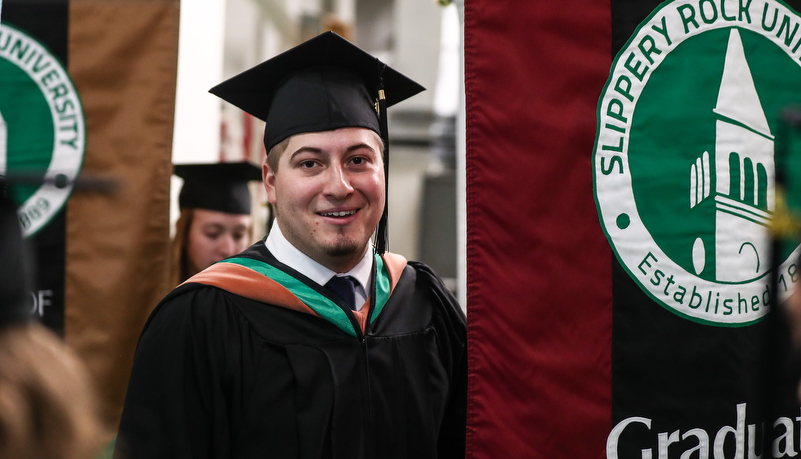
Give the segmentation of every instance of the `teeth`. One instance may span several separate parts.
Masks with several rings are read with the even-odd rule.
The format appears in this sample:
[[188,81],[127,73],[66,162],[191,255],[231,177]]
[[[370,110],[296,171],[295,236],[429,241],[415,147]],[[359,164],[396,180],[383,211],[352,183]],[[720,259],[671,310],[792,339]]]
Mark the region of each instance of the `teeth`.
[[340,212],[332,212],[322,213],[323,216],[336,217],[342,217],[354,214],[356,212],[352,211],[342,211]]

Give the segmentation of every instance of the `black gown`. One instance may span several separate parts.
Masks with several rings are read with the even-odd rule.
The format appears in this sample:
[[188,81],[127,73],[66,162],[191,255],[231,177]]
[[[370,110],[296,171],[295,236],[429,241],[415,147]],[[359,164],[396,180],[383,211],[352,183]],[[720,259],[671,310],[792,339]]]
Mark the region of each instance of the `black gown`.
[[309,279],[277,261],[260,241],[237,257],[239,264],[264,272],[279,273],[291,292],[307,304],[324,304],[333,309],[316,314],[276,305],[285,300],[264,302],[262,285],[272,283],[269,278],[251,279],[262,302],[225,290],[226,279],[212,286],[190,280],[169,294],[152,313],[139,340],[116,444],[115,459],[188,458],[464,458],[466,409],[466,320],[457,302],[435,274],[423,264],[410,262],[399,269],[389,294],[388,272],[380,257],[376,257],[364,331],[350,309]]

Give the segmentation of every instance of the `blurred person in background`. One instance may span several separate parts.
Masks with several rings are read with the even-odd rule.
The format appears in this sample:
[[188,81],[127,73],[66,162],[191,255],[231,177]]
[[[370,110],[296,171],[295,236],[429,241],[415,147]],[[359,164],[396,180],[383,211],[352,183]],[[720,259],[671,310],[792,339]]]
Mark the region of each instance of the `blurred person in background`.
[[87,459],[96,457],[109,435],[103,431],[98,409],[96,396],[88,372],[76,354],[58,337],[32,318],[31,309],[27,301],[33,270],[23,242],[15,205],[3,196],[4,183],[0,180],[0,459]]
[[241,252],[252,243],[253,225],[251,214],[251,198],[247,181],[261,180],[261,169],[247,162],[231,163],[174,165],[175,175],[185,180],[179,196],[180,215],[176,223],[176,229],[171,248],[171,258],[170,281],[172,286],[177,286],[193,275],[221,260]]

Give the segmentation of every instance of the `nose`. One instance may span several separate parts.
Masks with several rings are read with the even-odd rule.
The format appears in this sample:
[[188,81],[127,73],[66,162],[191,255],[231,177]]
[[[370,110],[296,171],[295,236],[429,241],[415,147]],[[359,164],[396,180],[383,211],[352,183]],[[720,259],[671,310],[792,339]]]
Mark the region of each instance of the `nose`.
[[328,168],[326,176],[326,181],[325,194],[340,199],[346,197],[354,191],[351,181],[351,177],[347,170],[342,165],[335,164]]
[[219,247],[222,258],[227,258],[237,254],[237,250],[236,243],[234,239],[233,235],[226,233],[221,239],[220,245]]

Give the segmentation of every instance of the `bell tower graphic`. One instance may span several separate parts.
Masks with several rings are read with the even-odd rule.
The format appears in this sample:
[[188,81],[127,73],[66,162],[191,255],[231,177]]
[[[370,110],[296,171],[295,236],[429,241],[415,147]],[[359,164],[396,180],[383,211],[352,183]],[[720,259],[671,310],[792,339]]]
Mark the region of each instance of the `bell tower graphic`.
[[[721,82],[715,109],[716,121],[714,158],[706,151],[690,166],[690,210],[710,201],[714,206],[715,223],[714,240],[714,258],[715,280],[723,282],[742,282],[761,276],[769,270],[769,243],[767,230],[774,207],[774,141],[749,68],[739,32],[733,27],[729,35]],[[705,269],[708,248],[699,236],[695,241],[692,251],[693,267],[698,275]]]

